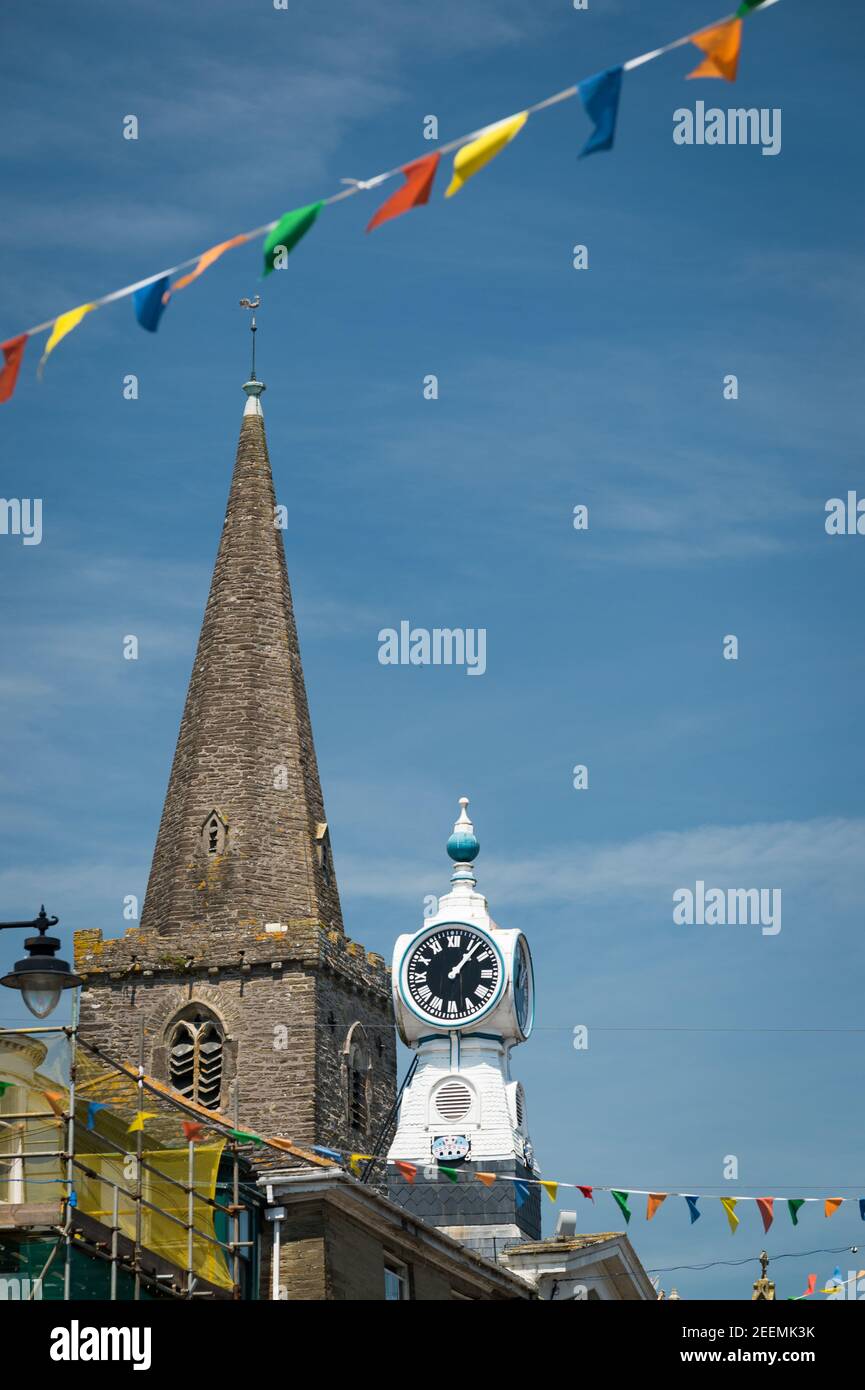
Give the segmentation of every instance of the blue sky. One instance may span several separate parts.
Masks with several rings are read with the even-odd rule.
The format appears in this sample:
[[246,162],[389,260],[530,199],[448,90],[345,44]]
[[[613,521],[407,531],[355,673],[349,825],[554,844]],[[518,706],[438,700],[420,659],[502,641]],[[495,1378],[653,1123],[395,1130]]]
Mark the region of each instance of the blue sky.
[[[614,152],[576,162],[590,126],[575,101],[533,117],[516,141],[454,199],[444,200],[446,161],[430,205],[364,237],[375,193],[327,209],[285,270],[260,285],[258,247],[235,250],[171,304],[155,337],[138,329],[127,301],[90,316],[34,379],[40,343],[31,344],[14,401],[0,409],[3,496],[43,498],[43,544],[0,536],[3,633],[0,691],[0,916],[32,916],[43,899],[64,925],[121,933],[123,895],[143,894],[233,463],[248,350],[239,297],[262,291],[258,357],[277,496],[289,509],[286,545],[347,932],[388,958],[396,935],[419,924],[424,895],[448,887],[444,842],[465,792],[482,844],[478,878],[498,922],[527,930],[535,958],[539,1005],[536,1035],[513,1055],[545,1176],[629,1188],[865,1197],[860,1090],[862,1026],[862,538],[825,536],[825,499],[865,487],[858,437],[863,294],[858,72],[865,22],[857,7],[786,0],[747,22],[737,85],[682,80],[700,56],[685,48],[626,76]],[[69,6],[52,3],[3,15],[2,338],[376,172],[427,152],[422,118],[435,113],[445,141],[719,16],[712,4],[592,0],[584,13],[559,0],[443,0],[430,8],[376,0],[274,11],[268,0]],[[684,1202],[668,1203],[648,1226],[638,1198],[629,1234],[648,1268],[756,1258],[765,1238],[753,1207],[732,1240],[718,1202],[690,1229]],[[377,632],[400,623],[487,629],[487,672],[379,665]],[[782,152],[673,144],[673,111],[695,103],[782,108]],[[717,886],[782,888],[783,928],[675,926],[671,893],[700,879]],[[840,1247],[865,1238],[854,1201],[828,1222],[810,1205],[794,1230],[782,1212],[765,1242],[772,1256]],[[757,1265],[663,1274],[687,1298],[747,1296]],[[801,1254],[773,1265],[781,1296],[802,1291],[808,1272],[852,1268],[863,1256]],[[620,1228],[611,1199],[602,1197],[580,1229]],[[140,660],[122,660],[124,634],[140,636]],[[574,764],[589,765],[589,790],[572,790]],[[726,633],[739,636],[739,661],[721,659]],[[127,113],[141,122],[137,143],[120,138]],[[574,244],[589,246],[589,270],[572,269]],[[139,376],[139,400],[122,399],[124,374]],[[737,373],[740,399],[723,400],[722,378]],[[577,503],[591,509],[587,533],[570,524]],[[439,400],[423,400],[423,377],[439,376]],[[729,1154],[739,1157],[739,1185],[721,1176]],[[571,1046],[577,1024],[589,1026],[588,1050]]]

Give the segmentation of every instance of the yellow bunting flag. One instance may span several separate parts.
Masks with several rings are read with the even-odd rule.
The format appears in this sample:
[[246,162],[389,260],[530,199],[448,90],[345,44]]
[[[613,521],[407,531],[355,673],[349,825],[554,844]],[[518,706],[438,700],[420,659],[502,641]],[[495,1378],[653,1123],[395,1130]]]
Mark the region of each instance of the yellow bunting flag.
[[646,1219],[651,1221],[660,1206],[666,1198],[667,1194],[655,1193],[649,1193],[647,1197],[647,1206]]
[[739,1219],[735,1214],[735,1209],[738,1199],[726,1198],[722,1198],[720,1201],[726,1212],[728,1221],[730,1226],[731,1233],[735,1233],[737,1227],[739,1223]]
[[735,19],[726,23],[689,36],[689,41],[703,51],[706,56],[696,69],[687,75],[690,78],[702,77],[721,78],[731,82],[735,81],[741,44],[742,19]]
[[349,1165],[352,1172],[359,1177],[361,1173],[361,1163],[370,1161],[371,1155],[360,1153],[354,1153],[349,1155]]
[[129,1125],[127,1132],[131,1133],[143,1131],[145,1120],[158,1117],[154,1112],[138,1112],[135,1117]]
[[482,1171],[477,1171],[474,1176],[486,1186],[492,1186],[496,1179],[496,1174]]
[[445,196],[450,197],[462,188],[467,181],[497,155],[522,129],[528,118],[528,112],[522,112],[499,122],[491,126],[475,139],[459,149],[454,156],[453,175]]
[[842,1203],[844,1199],[826,1198],[824,1204],[824,1216],[828,1218],[834,1215]]
[[48,357],[58,343],[80,323],[84,316],[97,306],[92,303],[88,303],[65,313],[58,317],[54,324],[52,332],[47,342],[36,374],[41,378],[44,365]]
[[175,282],[170,291],[166,292],[165,301],[166,303],[168,296],[184,288],[195,280],[226,252],[234,247],[244,243],[249,239],[244,233],[232,238],[211,248],[202,254],[193,270]]
[[555,1203],[557,1194],[558,1184],[557,1182],[549,1180],[540,1180],[540,1185],[547,1193],[553,1203]]

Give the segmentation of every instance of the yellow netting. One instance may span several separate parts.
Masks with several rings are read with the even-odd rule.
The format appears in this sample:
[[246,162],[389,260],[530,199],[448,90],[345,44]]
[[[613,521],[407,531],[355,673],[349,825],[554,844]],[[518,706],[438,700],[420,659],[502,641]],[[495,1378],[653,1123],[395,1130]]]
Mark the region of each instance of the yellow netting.
[[[65,1035],[16,1033],[0,1033],[0,1204],[59,1203],[65,1192],[65,1163],[51,1152],[65,1149],[65,1113],[68,1109],[70,1045]],[[187,1268],[187,1231],[169,1217],[185,1223],[189,1220],[188,1194],[166,1179],[193,1186],[193,1273],[226,1290],[232,1287],[228,1253],[215,1244],[214,1211],[205,1199],[214,1199],[224,1139],[194,1145],[192,1180],[189,1184],[189,1154],[181,1126],[182,1114],[159,1098],[147,1095],[146,1109],[155,1113],[145,1124],[140,1194],[159,1211],[142,1206],[141,1245],[183,1270]],[[136,1239],[135,1200],[137,1185],[136,1135],[127,1130],[139,1107],[139,1092],[133,1081],[79,1054],[75,1115],[75,1158],[96,1176],[76,1168],[74,1180],[78,1210],[110,1226],[114,1209],[114,1182],[127,1191],[118,1193],[118,1225],[123,1236]],[[106,1151],[106,1140],[122,1148],[122,1152]],[[88,1106],[98,1098],[99,1108],[95,1114]]]

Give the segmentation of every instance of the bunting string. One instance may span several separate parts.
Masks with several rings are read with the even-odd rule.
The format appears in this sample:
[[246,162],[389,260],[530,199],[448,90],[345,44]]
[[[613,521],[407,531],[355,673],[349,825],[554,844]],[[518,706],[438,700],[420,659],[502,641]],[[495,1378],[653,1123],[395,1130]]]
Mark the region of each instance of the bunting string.
[[735,11],[697,30],[572,85],[516,113],[437,146],[435,152],[362,180],[343,178],[340,191],[221,242],[167,268],[48,319],[1,343],[0,403],[12,398],[28,338],[51,330],[36,372],[40,380],[47,360],[58,344],[91,312],[119,300],[132,297],[136,319],[142,328],[154,333],[172,297],[195,281],[227,251],[263,236],[264,276],[285,265],[285,259],[311,228],[323,209],[401,177],[405,182],[374,214],[366,231],[428,202],[441,156],[454,153],[452,177],[444,196],[449,199],[456,193],[518,135],[531,116],[578,96],[594,127],[580,155],[612,149],[623,75],[689,43],[703,54],[702,62],[688,76],[735,80],[741,43],[742,20],[755,11],[771,8],[779,0],[743,0]]

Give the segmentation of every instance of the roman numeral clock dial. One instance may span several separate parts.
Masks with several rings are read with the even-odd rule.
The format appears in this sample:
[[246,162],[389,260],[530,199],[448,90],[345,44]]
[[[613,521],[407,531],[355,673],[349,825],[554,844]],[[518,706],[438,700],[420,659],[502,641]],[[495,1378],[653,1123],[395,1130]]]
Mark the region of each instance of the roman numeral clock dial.
[[498,953],[483,935],[470,928],[449,925],[433,931],[412,949],[408,959],[405,975],[407,992],[414,1007],[439,1025],[456,1027],[471,1021],[486,1011],[500,991],[502,966]]

